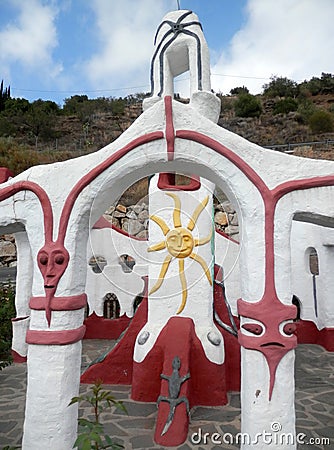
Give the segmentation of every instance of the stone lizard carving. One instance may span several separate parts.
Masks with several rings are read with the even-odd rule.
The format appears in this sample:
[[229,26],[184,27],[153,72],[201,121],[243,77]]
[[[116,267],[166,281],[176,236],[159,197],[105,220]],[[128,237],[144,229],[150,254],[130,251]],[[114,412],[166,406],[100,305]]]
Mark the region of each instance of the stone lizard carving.
[[172,365],[173,370],[171,376],[160,374],[161,378],[167,380],[169,384],[168,387],[169,397],[159,396],[157,402],[158,406],[161,401],[164,401],[170,404],[170,408],[166,423],[161,434],[164,435],[168,430],[174,418],[175,410],[178,405],[183,402],[185,403],[187,412],[189,415],[189,400],[185,397],[179,397],[181,386],[184,382],[190,378],[190,373],[188,373],[182,377],[180,376],[179,371],[181,366],[181,362],[178,356],[175,356],[173,360]]

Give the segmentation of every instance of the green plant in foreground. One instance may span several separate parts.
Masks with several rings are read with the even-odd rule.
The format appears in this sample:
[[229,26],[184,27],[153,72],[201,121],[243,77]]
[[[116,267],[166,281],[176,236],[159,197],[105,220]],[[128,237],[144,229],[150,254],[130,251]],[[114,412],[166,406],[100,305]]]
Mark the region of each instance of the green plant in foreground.
[[15,305],[15,288],[9,283],[0,283],[0,370],[11,364],[12,360],[11,354],[12,332],[12,328],[11,319],[16,316]]
[[127,413],[126,409],[122,402],[115,400],[110,391],[102,390],[102,380],[97,380],[90,388],[92,394],[87,394],[72,398],[69,406],[76,403],[87,402],[92,406],[94,413],[94,420],[92,421],[82,418],[78,418],[79,430],[78,436],[72,448],[78,447],[79,450],[90,450],[111,449],[116,450],[124,448],[123,446],[115,443],[112,440],[109,436],[105,434],[104,427],[100,420],[100,414],[113,406]]

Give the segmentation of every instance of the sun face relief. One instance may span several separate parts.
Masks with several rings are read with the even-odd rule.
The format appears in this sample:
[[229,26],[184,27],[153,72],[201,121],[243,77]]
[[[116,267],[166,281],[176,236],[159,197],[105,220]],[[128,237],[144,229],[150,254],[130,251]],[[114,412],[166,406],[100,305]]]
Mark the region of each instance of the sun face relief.
[[184,228],[180,227],[181,228],[176,228],[169,231],[166,236],[166,246],[169,253],[173,256],[177,258],[186,258],[191,254],[194,247],[194,240],[192,235],[190,231]]
[[181,203],[179,197],[175,194],[171,193],[167,193],[174,201],[175,206],[173,213],[173,220],[174,228],[170,229],[162,218],[154,215],[150,217],[161,229],[166,239],[148,248],[148,252],[167,250],[168,254],[163,261],[158,280],[148,294],[152,294],[158,290],[161,286],[167,273],[170,264],[174,258],[178,258],[179,270],[179,274],[182,291],[182,302],[176,314],[180,314],[183,310],[186,304],[187,296],[187,285],[184,270],[184,260],[189,257],[200,264],[211,286],[212,284],[211,273],[204,259],[193,251],[195,247],[203,245],[209,242],[212,236],[212,227],[209,235],[203,238],[199,239],[193,237],[192,232],[201,213],[205,208],[209,199],[209,195],[197,206],[192,215],[186,228],[181,225]]

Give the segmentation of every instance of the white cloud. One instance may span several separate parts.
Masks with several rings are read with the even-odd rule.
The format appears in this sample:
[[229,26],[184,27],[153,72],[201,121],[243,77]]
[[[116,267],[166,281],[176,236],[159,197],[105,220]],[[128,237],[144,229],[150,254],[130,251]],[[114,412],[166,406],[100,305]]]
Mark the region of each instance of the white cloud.
[[[241,75],[247,77],[263,77],[268,78],[274,75],[287,77],[296,81],[300,81],[316,76],[320,76],[321,72],[334,72],[333,50],[334,46],[333,20],[334,14],[334,2],[330,0],[277,0],[273,1],[263,0],[248,0],[246,11],[246,20],[244,25],[234,36],[227,51],[222,53],[217,63],[212,69],[212,74]],[[213,89],[227,94],[232,87],[246,85],[253,93],[260,92],[266,80],[260,79],[224,77],[212,75]]]
[[91,5],[96,17],[96,26],[100,44],[100,51],[86,62],[86,72],[94,87],[112,88],[117,83],[123,86],[149,86],[149,64],[153,50],[153,39],[156,29],[162,18],[169,9],[174,9],[176,3],[171,0],[158,1],[154,0],[112,0],[94,0]]
[[15,21],[10,23],[0,31],[0,61],[2,68],[5,73],[9,74],[13,64],[18,63],[22,65],[25,69],[29,69],[35,71],[47,72],[49,76],[56,76],[61,70],[61,65],[53,63],[51,54],[53,49],[57,46],[57,31],[54,23],[57,15],[57,10],[49,5],[44,5],[42,1],[38,0],[28,0],[24,1],[16,0],[12,0],[10,4],[18,10],[18,15]]

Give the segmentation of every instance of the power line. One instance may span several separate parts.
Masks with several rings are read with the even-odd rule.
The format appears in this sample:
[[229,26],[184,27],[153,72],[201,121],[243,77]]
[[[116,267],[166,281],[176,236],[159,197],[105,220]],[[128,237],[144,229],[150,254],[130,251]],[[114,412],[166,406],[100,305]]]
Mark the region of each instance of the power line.
[[[122,91],[126,90],[145,89],[149,90],[149,86],[147,83],[146,85],[130,86],[127,87],[99,89],[89,90],[90,89],[67,90],[52,90],[30,89],[10,86],[12,90],[25,92],[46,93],[70,94],[81,93],[97,93]],[[216,76],[230,78],[252,79],[263,80],[269,80],[271,77],[260,77],[252,76],[234,75],[226,74],[212,73],[211,76]],[[180,78],[175,80],[175,82],[187,81],[190,77]]]

